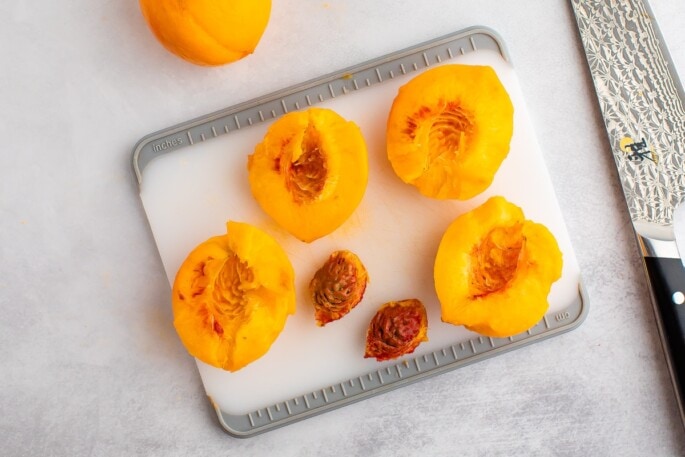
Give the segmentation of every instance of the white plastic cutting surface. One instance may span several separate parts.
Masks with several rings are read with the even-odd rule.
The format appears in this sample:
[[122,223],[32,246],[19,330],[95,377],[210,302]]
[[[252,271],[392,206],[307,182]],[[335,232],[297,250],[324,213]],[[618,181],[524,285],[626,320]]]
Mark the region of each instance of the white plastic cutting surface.
[[[543,223],[555,234],[564,255],[563,277],[553,287],[550,297],[550,312],[562,310],[577,298],[580,276],[578,267],[531,124],[514,70],[496,52],[477,51],[450,61],[454,63],[491,65],[495,69],[509,92],[515,107],[514,134],[509,155],[500,168],[494,182],[486,192],[467,202],[436,201],[423,197],[412,187],[401,182],[394,174],[385,154],[385,125],[390,106],[398,88],[417,73],[400,76],[371,88],[341,96],[317,105],[330,108],[359,125],[365,136],[369,151],[369,184],[361,205],[346,223],[331,235],[310,244],[300,242],[282,230],[263,213],[250,194],[246,168],[247,157],[266,132],[269,123],[265,122],[172,152],[153,161],[147,166],[141,190],[141,197],[170,282],[187,254],[194,246],[211,236],[224,233],[226,220],[246,221],[265,230],[276,238],[286,250],[295,269],[298,304],[296,314],[290,317],[282,333],[265,356],[237,372],[229,373],[198,362],[198,367],[207,393],[222,410],[231,414],[242,414],[332,385],[383,367],[383,363],[363,358],[366,326],[379,306],[386,301],[413,298],[422,299],[428,311],[430,341],[419,346],[414,355],[427,353],[474,337],[473,332],[440,322],[439,304],[433,288],[432,265],[441,234],[455,217],[481,203],[493,195],[502,195],[523,208],[527,218]],[[364,299],[348,316],[323,328],[315,326],[312,307],[306,293],[309,279],[332,251],[346,248],[357,253],[367,267],[371,279]]]

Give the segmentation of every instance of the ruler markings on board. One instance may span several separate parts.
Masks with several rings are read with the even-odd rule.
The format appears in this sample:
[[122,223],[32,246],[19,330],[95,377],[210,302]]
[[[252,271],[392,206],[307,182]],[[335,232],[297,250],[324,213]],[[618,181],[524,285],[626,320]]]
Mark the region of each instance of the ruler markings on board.
[[[427,49],[421,49],[407,56],[402,56],[395,61],[382,62],[377,65],[362,66],[340,74],[338,78],[329,80],[316,86],[307,88],[299,100],[292,100],[299,94],[291,94],[266,101],[259,105],[245,109],[237,113],[233,112],[212,121],[214,125],[209,126],[211,137],[216,137],[233,131],[228,122],[229,118],[237,130],[259,123],[274,120],[292,109],[296,110],[315,105],[315,98],[319,102],[349,93],[351,88],[345,83],[348,79],[355,91],[362,87],[360,80],[367,88],[395,78],[400,74],[405,75],[431,66],[433,60],[437,63],[441,63],[446,59],[452,59],[456,56],[452,48],[459,49],[461,55],[480,48],[475,38],[471,36],[458,38]],[[210,137],[199,131],[202,126],[194,126],[185,132],[189,143],[177,144],[169,150],[195,144],[197,137],[204,141]],[[171,133],[164,137],[159,137],[158,141],[174,140],[176,133]],[[142,171],[135,165],[140,182],[142,179]],[[274,102],[281,106],[278,113],[273,107]],[[152,144],[146,145],[152,150]],[[255,110],[248,114],[249,109]],[[147,158],[145,164],[152,158]],[[270,117],[264,113],[271,113]]]
[[[504,346],[511,345],[514,341],[513,337],[501,339],[489,337],[477,336],[464,342],[401,361],[386,367],[329,387],[330,395],[325,388],[254,411],[244,415],[253,428],[286,420],[290,417],[309,414],[319,411],[323,406],[345,403],[354,398],[371,394],[381,386],[423,375],[453,363],[463,363],[469,359],[475,359],[481,357],[489,352],[500,350]],[[536,332],[523,332],[523,339],[515,340],[520,344],[525,343],[525,339],[531,339],[535,337]],[[304,398],[304,409],[295,411],[289,404],[299,405],[298,398]],[[444,362],[440,361],[451,354],[452,358]],[[337,392],[336,385],[340,391],[340,395],[333,395]],[[281,403],[286,407],[284,411],[280,408]],[[498,345],[499,340],[505,343]],[[467,352],[467,347],[472,350]]]

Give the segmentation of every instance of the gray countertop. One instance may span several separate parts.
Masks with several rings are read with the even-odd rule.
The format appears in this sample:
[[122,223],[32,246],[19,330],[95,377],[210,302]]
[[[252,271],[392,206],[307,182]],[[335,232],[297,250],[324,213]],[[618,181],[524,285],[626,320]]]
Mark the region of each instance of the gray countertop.
[[[685,438],[657,333],[642,268],[568,1],[554,0],[482,1],[328,0],[275,0],[269,25],[255,55],[219,69],[192,66],[166,52],[149,33],[135,1],[79,0],[44,2],[5,2],[0,8],[0,57],[4,63],[0,84],[0,400],[0,456],[251,455],[306,456],[521,455],[624,456],[685,455]],[[474,24],[494,28],[507,42],[576,253],[591,302],[588,320],[572,332],[250,439],[235,439],[222,431],[206,398],[194,361],[188,356],[173,330],[169,288],[130,169],[130,154],[137,140],[151,132]],[[652,5],[680,74],[685,74],[685,7],[678,0],[654,0]]]

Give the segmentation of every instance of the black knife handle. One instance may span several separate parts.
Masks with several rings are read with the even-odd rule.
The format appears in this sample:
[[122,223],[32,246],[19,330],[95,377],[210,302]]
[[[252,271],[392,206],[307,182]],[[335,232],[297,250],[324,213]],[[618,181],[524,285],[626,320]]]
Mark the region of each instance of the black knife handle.
[[653,257],[644,257],[644,263],[651,286],[654,308],[659,325],[662,342],[666,355],[671,376],[678,401],[681,417],[685,416],[683,405],[685,398],[685,269],[680,259]]

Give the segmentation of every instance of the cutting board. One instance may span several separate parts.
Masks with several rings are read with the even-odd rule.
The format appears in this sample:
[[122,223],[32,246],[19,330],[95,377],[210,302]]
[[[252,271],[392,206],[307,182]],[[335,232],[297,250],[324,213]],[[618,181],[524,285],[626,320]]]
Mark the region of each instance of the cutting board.
[[[470,40],[471,48],[433,59],[417,53],[425,65],[399,66],[397,71],[377,73],[373,83],[367,78],[355,79],[351,90],[338,91],[329,83],[330,93],[312,101],[309,95],[306,102],[332,109],[361,127],[369,152],[369,184],[361,204],[344,225],[330,235],[309,244],[300,242],[280,228],[262,211],[250,194],[247,176],[247,160],[277,114],[270,106],[280,107],[284,111],[304,108],[301,104],[273,103],[248,122],[230,114],[251,106],[250,102],[234,109],[189,122],[140,141],[138,153],[143,145],[155,152],[144,160],[144,177],[139,153],[135,160],[141,183],[140,194],[170,284],[187,254],[201,241],[224,232],[227,220],[249,222],[273,236],[287,252],[296,273],[297,309],[267,354],[234,374],[197,362],[206,392],[222,417],[246,417],[249,430],[258,430],[259,420],[274,422],[274,415],[294,416],[293,408],[313,409],[310,403],[324,396],[321,410],[327,410],[328,396],[343,395],[363,381],[368,373],[377,373],[381,383],[391,375],[405,381],[400,368],[420,370],[422,361],[438,360],[448,347],[458,360],[460,350],[477,352],[476,345],[482,344],[494,348],[516,342],[515,337],[501,342],[484,339],[462,327],[440,322],[440,307],[433,286],[433,262],[442,233],[457,216],[477,206],[493,195],[501,195],[523,208],[527,218],[545,224],[555,236],[564,255],[562,278],[553,285],[549,298],[550,306],[547,316],[556,316],[556,323],[566,318],[568,307],[579,302],[580,272],[514,69],[495,35],[496,46],[478,46],[471,36],[481,30],[453,36]],[[514,132],[509,153],[488,190],[469,201],[441,201],[425,198],[395,175],[385,154],[385,127],[390,107],[399,87],[427,68],[454,63],[492,66],[508,91],[515,107]],[[359,256],[371,276],[363,301],[347,316],[322,328],[315,324],[313,307],[307,295],[309,281],[331,252],[341,249],[351,250]],[[427,305],[429,340],[403,359],[381,363],[363,357],[366,328],[381,303],[415,297]],[[190,133],[193,127],[209,125],[221,117],[225,125],[218,133],[215,123],[204,134]],[[354,70],[337,76],[344,79],[354,77]],[[387,382],[392,389],[403,382]],[[326,79],[316,82],[325,87]]]

